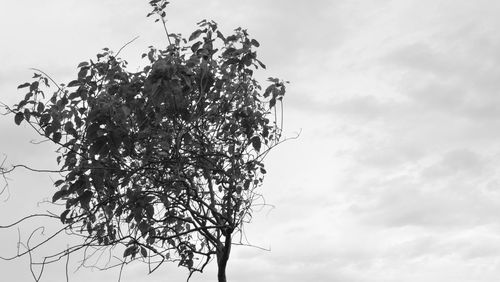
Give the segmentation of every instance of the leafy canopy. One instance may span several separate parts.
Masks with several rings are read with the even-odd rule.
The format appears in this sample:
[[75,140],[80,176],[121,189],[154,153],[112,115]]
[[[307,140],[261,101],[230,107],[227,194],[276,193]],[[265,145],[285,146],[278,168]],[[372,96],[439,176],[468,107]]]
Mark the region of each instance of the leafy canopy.
[[66,205],[59,219],[73,232],[84,235],[86,245],[109,246],[125,244],[124,259],[155,258],[158,265],[167,260],[176,260],[191,271],[203,270],[213,255],[219,255],[234,232],[241,231],[242,223],[250,221],[253,201],[260,195],[254,190],[262,183],[265,170],[262,161],[268,151],[280,142],[281,126],[276,114],[276,108],[285,93],[285,83],[275,78],[269,78],[270,84],[264,91],[253,76],[254,70],[265,66],[257,57],[255,49],[260,43],[250,38],[246,30],[240,28],[227,38],[219,31],[215,22],[203,20],[187,40],[178,35],[168,35],[174,42],[165,49],[159,50],[152,47],[142,56],[148,59],[147,65],[137,73],[126,70],[127,63],[105,48],[96,58],[79,64],[77,78],[64,85],[59,85],[51,97],[44,97],[51,78],[42,73],[35,73],[33,82],[24,83],[18,87],[27,90],[27,95],[13,108],[15,124],[27,122],[42,135],[59,145],[57,160],[64,176],[55,182],[57,189],[52,200]]

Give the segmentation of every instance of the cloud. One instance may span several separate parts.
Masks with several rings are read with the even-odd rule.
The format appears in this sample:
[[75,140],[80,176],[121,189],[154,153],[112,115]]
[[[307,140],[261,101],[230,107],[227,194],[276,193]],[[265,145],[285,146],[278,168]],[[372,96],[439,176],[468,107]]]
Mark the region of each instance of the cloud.
[[422,176],[425,178],[435,179],[455,175],[459,173],[465,174],[471,177],[479,177],[483,174],[483,170],[488,169],[486,161],[478,154],[468,149],[458,149],[460,150],[455,150],[445,153],[438,162],[422,170]]
[[496,94],[500,86],[498,79],[500,72],[499,64],[500,60],[499,54],[491,51],[500,48],[500,36],[494,36],[490,33],[485,33],[483,24],[488,19],[477,22],[477,24],[465,23],[447,26],[440,32],[413,43],[403,43],[387,54],[382,61],[387,63],[390,70],[401,73],[403,85],[401,92],[409,97],[414,101],[439,112],[474,119],[498,119],[500,110],[497,105],[500,100]]

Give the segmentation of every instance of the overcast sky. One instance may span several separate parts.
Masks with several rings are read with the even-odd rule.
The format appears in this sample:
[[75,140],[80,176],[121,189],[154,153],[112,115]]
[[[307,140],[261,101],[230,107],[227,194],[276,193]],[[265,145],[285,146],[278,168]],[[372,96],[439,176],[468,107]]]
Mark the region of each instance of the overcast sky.
[[[262,210],[247,229],[247,236],[252,243],[272,251],[235,246],[228,267],[229,281],[432,282],[493,282],[500,277],[500,35],[500,1],[463,0],[292,1],[278,0],[230,1],[173,0],[168,11],[168,29],[188,35],[200,19],[214,19],[226,32],[241,25],[262,44],[258,54],[269,68],[258,77],[277,76],[291,81],[285,99],[285,128],[287,137],[302,132],[298,139],[287,142],[272,152],[266,163],[268,174],[261,191],[275,208]],[[140,54],[150,45],[161,47],[166,44],[161,26],[144,16],[148,11],[147,1],[126,0],[84,1],[64,0],[3,1],[0,5],[0,101],[12,104],[23,96],[15,87],[31,78],[30,66],[42,69],[60,81],[69,81],[75,74],[77,63],[94,57],[103,46],[116,50],[135,36],[141,37],[121,53],[134,66],[140,66]],[[50,146],[29,144],[36,137],[25,127],[15,127],[11,117],[0,117],[0,154],[7,154],[7,163],[25,163],[39,167],[55,167],[55,156]],[[9,200],[0,204],[0,225],[37,209],[37,202],[53,194],[50,177],[21,171],[11,176]],[[121,281],[184,281],[187,272],[171,264],[147,277],[147,268],[134,264],[125,270]],[[0,263],[0,272],[6,281],[32,281],[26,259]],[[71,275],[70,281],[116,282],[118,270],[103,272],[83,269]],[[10,232],[0,231],[0,254],[16,253],[16,230]],[[47,267],[45,281],[64,281],[64,263]],[[206,273],[194,275],[192,281],[215,281],[214,262]],[[28,236],[29,226],[21,230],[24,239]],[[57,243],[66,244],[63,236]]]

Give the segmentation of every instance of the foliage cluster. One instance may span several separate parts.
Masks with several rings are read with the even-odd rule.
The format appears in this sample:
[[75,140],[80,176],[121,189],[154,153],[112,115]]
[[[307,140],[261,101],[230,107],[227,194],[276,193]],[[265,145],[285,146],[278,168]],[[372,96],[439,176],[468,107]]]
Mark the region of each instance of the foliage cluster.
[[[219,281],[225,281],[225,270],[234,234],[242,231],[243,224],[251,219],[252,205],[259,196],[255,189],[261,185],[266,171],[262,162],[268,151],[281,142],[281,118],[277,111],[285,92],[285,82],[275,78],[269,78],[270,85],[263,89],[254,77],[254,70],[266,67],[257,57],[255,49],[260,43],[250,38],[246,30],[239,28],[229,36],[224,36],[213,21],[198,22],[198,28],[186,40],[179,34],[166,34],[171,44],[164,49],[150,48],[143,56],[148,62],[140,71],[133,72],[127,71],[127,62],[106,48],[93,59],[79,64],[76,78],[66,84],[58,84],[42,72],[35,73],[33,81],[22,84],[18,87],[27,91],[25,97],[11,109],[16,124],[27,123],[40,134],[58,146],[57,160],[63,176],[54,183],[57,189],[53,196],[53,202],[64,204],[65,209],[59,217],[67,231],[83,235],[85,242],[71,250],[84,247],[125,245],[124,260],[142,259],[150,264],[152,271],[165,261],[176,261],[191,272],[201,271],[212,258],[216,257],[219,267]],[[150,1],[154,9],[151,14],[158,14],[163,20],[166,1]],[[52,95],[47,95],[47,89],[52,84],[58,87]]]

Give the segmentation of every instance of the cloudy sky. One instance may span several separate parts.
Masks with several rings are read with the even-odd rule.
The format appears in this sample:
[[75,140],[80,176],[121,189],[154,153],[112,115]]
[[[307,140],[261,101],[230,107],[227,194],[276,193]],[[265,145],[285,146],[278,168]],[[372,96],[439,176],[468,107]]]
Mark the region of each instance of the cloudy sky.
[[[228,268],[229,281],[438,282],[492,282],[500,276],[500,36],[500,1],[406,0],[228,1],[172,0],[168,13],[170,30],[188,35],[198,21],[205,18],[216,20],[226,32],[241,25],[262,44],[258,54],[268,67],[259,77],[277,76],[291,81],[285,101],[285,131],[289,137],[301,132],[300,137],[277,148],[267,159],[268,175],[262,190],[272,208],[263,209],[246,229],[249,242],[272,251],[241,247],[234,247]],[[166,44],[162,29],[144,16],[148,11],[147,1],[117,0],[93,1],[55,0],[39,1],[4,1],[0,6],[0,101],[12,104],[22,96],[15,87],[31,78],[30,66],[42,69],[61,82],[71,80],[79,62],[91,58],[104,46],[116,50],[135,36],[141,37],[121,53],[134,66],[140,66],[140,54],[150,45],[162,46]],[[40,201],[54,193],[49,176],[20,171],[10,177],[10,199],[0,198],[0,225],[33,211],[47,209]],[[15,127],[11,118],[0,117],[0,153],[8,156],[7,163],[24,163],[39,167],[55,167],[53,149],[46,144],[34,145],[29,142],[36,138],[26,127]],[[133,265],[125,269],[122,281],[184,281],[187,272],[170,264],[150,276],[142,265]],[[27,259],[10,262],[0,261],[1,276],[8,280],[31,281]],[[117,281],[118,270],[103,272],[83,269],[71,275],[70,281]],[[16,253],[17,231],[0,231],[0,255]],[[46,268],[44,281],[65,281],[63,263]],[[195,275],[191,281],[214,281],[215,271],[213,263],[206,273]],[[30,226],[24,226],[20,233],[26,239]],[[65,246],[64,237],[58,243]]]

